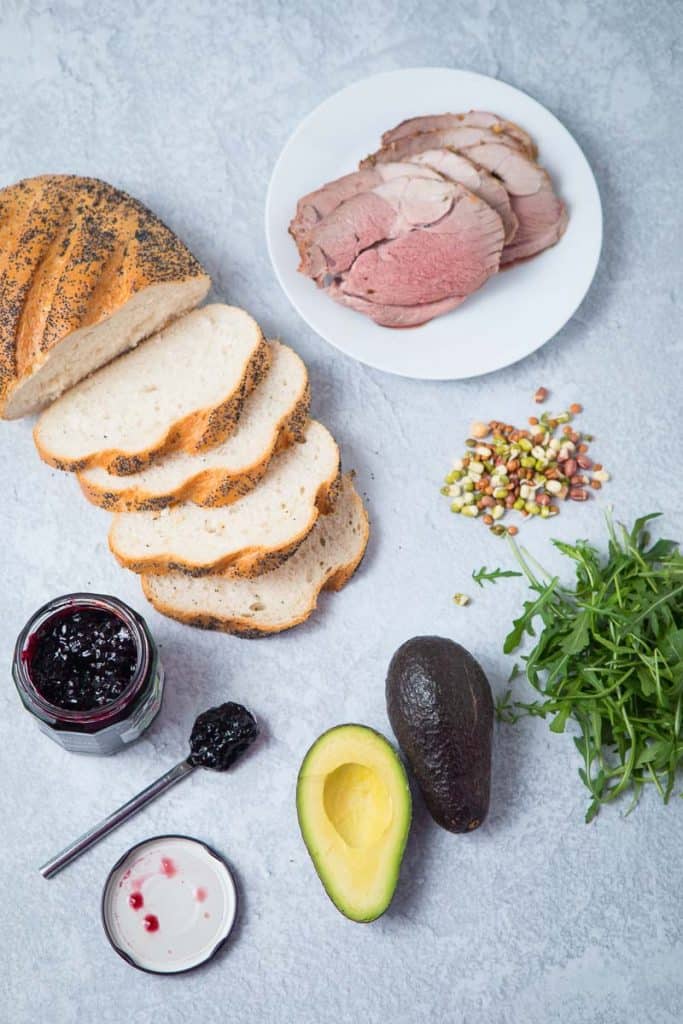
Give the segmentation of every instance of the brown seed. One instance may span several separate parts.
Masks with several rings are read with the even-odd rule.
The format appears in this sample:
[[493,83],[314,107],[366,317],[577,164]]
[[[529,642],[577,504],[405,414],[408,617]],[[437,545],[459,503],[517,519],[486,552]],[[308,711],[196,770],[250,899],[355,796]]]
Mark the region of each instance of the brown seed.
[[580,455],[577,459],[578,465],[583,469],[590,469],[593,463],[591,459],[584,455]]
[[537,494],[535,499],[536,503],[542,506],[546,506],[550,504],[551,500],[549,495],[544,493],[540,493],[542,494]]
[[588,451],[588,445],[584,443],[580,443],[577,448],[577,451],[582,454]]
[[564,462],[563,469],[564,474],[569,478],[573,477],[576,473],[578,468],[577,460],[570,458]]
[[533,426],[534,426],[538,425],[539,421],[537,417],[528,417],[528,423]]
[[572,403],[569,407],[569,411],[573,414],[578,414],[582,412],[583,408],[581,404],[577,403]]
[[510,508],[513,506],[517,496],[513,493],[506,496],[505,503],[506,507]]
[[549,391],[544,387],[539,387],[536,391],[534,397],[534,401],[539,404],[545,402],[548,397]]
[[486,508],[487,507],[491,507],[495,505],[495,500],[487,495],[481,499],[479,503],[478,503],[480,507]]
[[578,473],[571,477],[570,482],[571,486],[580,486],[584,485],[588,482],[585,476]]
[[511,536],[515,536],[517,535],[519,531],[517,527],[513,525],[508,527],[508,534]]
[[600,490],[602,486],[601,482],[599,480],[593,479],[590,483],[591,488],[595,490]]
[[588,495],[587,491],[580,487],[572,487],[569,492],[569,496],[571,500],[578,501],[584,501],[588,499]]
[[593,466],[593,470],[596,471],[600,471],[603,469],[603,465],[600,463],[595,462]]
[[489,434],[490,430],[489,425],[481,421],[475,421],[471,424],[470,433],[472,437],[479,439],[485,438]]
[[514,473],[519,469],[520,465],[519,461],[515,459],[511,459],[506,465],[506,469],[507,469],[509,473]]
[[494,521],[492,516],[487,514],[482,517],[482,521],[486,526],[492,525]]

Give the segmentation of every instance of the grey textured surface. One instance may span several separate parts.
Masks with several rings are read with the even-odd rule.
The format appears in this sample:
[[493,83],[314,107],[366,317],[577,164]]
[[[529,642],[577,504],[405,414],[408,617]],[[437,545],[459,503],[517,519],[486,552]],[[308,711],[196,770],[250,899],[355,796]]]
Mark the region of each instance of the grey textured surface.
[[[72,480],[39,464],[26,422],[1,426],[3,588],[0,597],[2,791],[2,969],[0,1019],[11,1024],[219,1021],[316,1022],[440,1021],[497,1024],[667,1024],[681,1019],[681,919],[683,812],[679,799],[663,809],[650,793],[628,820],[612,809],[587,828],[573,744],[536,722],[496,729],[493,803],[486,826],[465,839],[437,830],[416,798],[415,819],[396,897],[387,916],[367,928],[346,922],[325,898],[298,834],[294,808],[296,768],[313,737],[336,722],[356,719],[388,732],[382,683],[390,654],[408,636],[426,631],[453,636],[477,653],[498,693],[510,668],[500,642],[521,593],[514,581],[458,610],[450,603],[453,590],[473,591],[470,569],[508,556],[486,529],[452,518],[438,492],[441,476],[473,417],[525,418],[536,386],[549,385],[558,406],[577,399],[586,405],[582,424],[599,437],[594,450],[615,475],[607,493],[621,517],[661,508],[669,534],[683,536],[679,457],[669,460],[681,438],[681,320],[675,286],[680,270],[680,5],[673,2],[495,2],[288,4],[18,2],[0,1],[0,184],[49,170],[100,175],[145,200],[189,242],[215,279],[215,295],[243,305],[305,357],[311,370],[315,411],[340,438],[346,465],[355,467],[374,520],[373,539],[362,572],[341,596],[327,598],[307,628],[255,644],[190,630],[148,613],[169,673],[165,706],[147,738],[113,761],[89,760],[64,753],[40,735],[18,704],[8,671],[14,637],[32,609],[54,594],[82,588],[114,593],[146,611],[136,579],[117,568],[106,549],[107,516],[82,501]],[[280,291],[268,263],[261,224],[269,172],[286,137],[310,108],[337,88],[377,70],[428,64],[458,66],[492,74],[528,91],[560,117],[582,145],[597,174],[605,209],[605,248],[595,284],[579,312],[556,339],[527,361],[489,378],[444,385],[414,383],[369,371],[341,356],[305,328]],[[239,878],[243,906],[233,942],[209,968],[174,980],[138,974],[111,953],[98,920],[100,891],[107,870],[128,844],[165,831],[187,832],[209,841],[231,858]],[[265,742],[229,778],[196,775],[53,882],[43,882],[35,869],[45,857],[180,757],[195,712],[228,696],[247,703],[265,723]],[[567,538],[601,532],[602,500],[568,508],[551,530]],[[549,563],[548,530],[535,523],[524,538]]]

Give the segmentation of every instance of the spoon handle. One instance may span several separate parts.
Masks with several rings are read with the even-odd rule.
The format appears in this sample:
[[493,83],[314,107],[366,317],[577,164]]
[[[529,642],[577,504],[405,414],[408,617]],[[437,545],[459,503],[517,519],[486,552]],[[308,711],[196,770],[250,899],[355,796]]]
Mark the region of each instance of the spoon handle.
[[194,766],[185,759],[168,771],[158,779],[78,838],[40,868],[41,875],[46,878],[51,878],[120,825],[125,822],[149,803],[194,770]]

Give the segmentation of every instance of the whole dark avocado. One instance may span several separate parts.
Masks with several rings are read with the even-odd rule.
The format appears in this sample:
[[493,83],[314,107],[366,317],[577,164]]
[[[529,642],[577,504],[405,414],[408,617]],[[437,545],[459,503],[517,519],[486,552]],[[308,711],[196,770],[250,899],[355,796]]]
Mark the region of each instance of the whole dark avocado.
[[412,769],[431,815],[440,826],[455,833],[472,831],[480,825],[486,816],[489,804],[493,715],[493,701],[489,683],[480,665],[465,648],[447,638],[425,636],[409,639],[396,651],[389,666],[386,684],[387,713],[395,735]]

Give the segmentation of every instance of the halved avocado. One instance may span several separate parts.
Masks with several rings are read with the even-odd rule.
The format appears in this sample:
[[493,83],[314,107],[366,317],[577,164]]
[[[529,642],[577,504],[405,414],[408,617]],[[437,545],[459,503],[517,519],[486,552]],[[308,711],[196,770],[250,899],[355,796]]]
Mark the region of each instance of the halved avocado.
[[389,906],[394,893],[410,826],[412,805],[406,772],[395,750],[382,735],[364,725],[346,724],[334,727],[319,737],[309,750],[302,764],[297,782],[297,813],[303,839],[327,894],[340,912],[353,921],[368,922],[378,918]]

